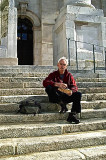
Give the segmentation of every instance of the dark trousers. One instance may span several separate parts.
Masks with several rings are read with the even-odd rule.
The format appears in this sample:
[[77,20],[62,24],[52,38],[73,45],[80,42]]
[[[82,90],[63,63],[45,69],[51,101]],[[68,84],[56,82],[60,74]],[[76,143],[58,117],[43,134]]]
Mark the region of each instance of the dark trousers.
[[83,95],[79,92],[76,92],[74,93],[70,96],[69,96],[66,94],[59,91],[58,91],[57,87],[53,87],[49,85],[48,85],[45,90],[48,95],[49,99],[50,102],[54,103],[58,103],[58,105],[61,101],[66,104],[67,104],[71,102],[73,102],[71,112],[81,113],[81,105],[80,103],[81,99],[81,95]]

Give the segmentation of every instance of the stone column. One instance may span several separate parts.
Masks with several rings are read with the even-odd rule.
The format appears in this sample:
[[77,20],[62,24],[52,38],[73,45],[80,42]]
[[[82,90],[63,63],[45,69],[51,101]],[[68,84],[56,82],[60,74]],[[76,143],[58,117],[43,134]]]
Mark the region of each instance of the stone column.
[[53,45],[52,36],[53,26],[55,25],[51,24],[50,25],[47,21],[47,23],[42,23],[42,52],[41,50],[42,56],[41,54],[42,58],[42,65],[48,65],[52,66],[53,64]]
[[1,59],[7,57],[7,39],[8,25],[8,7],[9,9],[8,5],[9,7],[9,2],[7,1],[1,0],[1,8],[0,6],[1,12],[1,25],[0,23],[1,27],[0,31],[1,29],[1,34],[0,38],[1,42],[0,51],[0,62],[4,63],[3,62],[3,59]]
[[17,10],[14,6],[14,0],[9,0],[9,7],[8,22],[8,47],[7,45],[8,49],[8,58],[17,58]]
[[41,65],[42,64],[41,60],[42,62],[41,57],[41,28],[39,27],[34,26],[33,29],[33,46],[34,44],[33,49],[33,65]]
[[1,19],[2,19],[1,28],[1,38],[0,55],[0,65],[16,65],[18,64],[17,55],[17,9],[13,6],[15,6],[14,4],[14,0],[10,0],[6,1],[2,0],[2,12],[1,10],[2,14]]

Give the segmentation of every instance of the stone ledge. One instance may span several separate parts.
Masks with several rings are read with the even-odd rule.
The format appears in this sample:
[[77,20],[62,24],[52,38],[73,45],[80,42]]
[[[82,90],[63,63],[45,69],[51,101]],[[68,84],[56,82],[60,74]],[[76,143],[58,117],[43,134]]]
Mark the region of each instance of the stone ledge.
[[0,58],[0,65],[3,65],[1,66],[6,65],[11,65],[9,66],[14,65],[18,65],[18,59],[16,58]]
[[83,148],[71,149],[64,150],[54,151],[44,152],[36,153],[25,155],[16,156],[14,157],[15,156],[0,158],[0,159],[5,160],[26,160],[24,159],[31,160],[35,160],[33,159],[40,160],[40,159],[47,160],[51,160],[51,156],[53,160],[61,160],[59,159],[64,160],[87,160],[87,159],[91,160],[93,159],[98,160],[102,159],[100,160],[105,160],[106,154],[106,145],[101,145],[99,146],[95,146]]
[[[43,152],[52,151],[63,150],[77,148],[93,146],[101,145],[105,145],[106,141],[106,131],[104,130],[100,130],[98,131],[82,132],[75,133],[71,133],[63,135],[57,135],[49,136],[25,138],[15,138],[11,139],[11,138],[4,140],[6,139],[0,139],[0,155],[6,154],[5,146],[6,148],[7,146],[7,155],[11,155],[13,154],[9,152],[7,145],[9,144],[10,147],[14,149],[15,147],[15,155],[19,155],[31,153],[38,152]],[[2,149],[2,153],[1,151]]]
[[42,123],[44,122],[39,123],[35,122],[31,123],[15,123],[17,124],[10,123],[2,125],[0,125],[0,139],[10,138],[31,137],[37,137],[51,135],[59,135],[69,133],[80,132],[91,131],[98,130],[102,130],[106,129],[106,120],[104,119],[94,118],[96,119],[89,119],[81,120],[81,123],[76,125],[77,124],[71,124],[65,120],[60,120],[47,123],[49,122]]
[[[52,111],[50,112],[43,112],[40,114],[36,114],[36,116],[33,115],[35,114],[27,114],[29,115],[25,114],[9,113],[0,113],[0,124],[9,123],[21,123],[26,122],[24,123],[35,122],[50,122],[58,120],[66,120],[70,111],[69,109],[69,112],[65,113],[66,114],[61,114],[57,111],[53,113]],[[91,118],[105,118],[106,116],[106,109],[104,108],[102,109],[83,109],[82,112],[81,116],[81,120],[83,119],[87,119],[89,120]]]

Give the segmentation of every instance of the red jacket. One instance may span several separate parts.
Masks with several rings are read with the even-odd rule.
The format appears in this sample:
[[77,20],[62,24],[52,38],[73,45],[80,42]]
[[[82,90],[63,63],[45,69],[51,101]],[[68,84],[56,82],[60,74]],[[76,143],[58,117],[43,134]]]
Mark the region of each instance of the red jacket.
[[47,76],[43,82],[43,85],[45,88],[49,85],[54,86],[55,81],[56,82],[63,83],[67,84],[69,89],[71,89],[73,93],[79,90],[78,89],[78,88],[76,84],[75,80],[70,72],[67,71],[67,68],[65,71],[63,80],[60,79],[60,74],[58,70],[53,72],[48,75],[48,78]]

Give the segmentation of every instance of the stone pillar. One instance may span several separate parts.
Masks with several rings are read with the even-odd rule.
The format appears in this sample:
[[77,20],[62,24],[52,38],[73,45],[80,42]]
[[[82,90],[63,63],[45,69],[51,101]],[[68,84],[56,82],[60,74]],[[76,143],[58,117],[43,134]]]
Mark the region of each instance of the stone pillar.
[[67,52],[67,45],[66,32],[66,28],[65,21],[63,21],[64,17],[60,22],[55,25],[54,28],[53,33],[54,31],[53,41],[54,39],[53,47],[54,51],[53,58],[53,65],[57,65],[58,60],[59,58],[64,56],[67,57],[68,57]]
[[14,0],[10,0],[9,3],[9,7],[8,22],[8,58],[17,58],[17,10],[14,6]]
[[42,52],[41,50],[42,56],[41,54],[42,58],[42,65],[51,65],[52,67],[53,63],[53,47],[52,36],[53,24],[45,23],[43,23],[42,26]]
[[8,25],[8,14],[9,6],[9,2],[7,1],[2,0],[1,3],[1,8],[0,6],[1,12],[1,25],[0,23],[1,27],[0,31],[1,29],[1,34],[0,38],[1,42],[0,51],[0,58],[8,56],[7,55],[7,39]]
[[33,29],[33,46],[34,44],[33,49],[33,65],[41,65],[42,64],[41,60],[42,62],[41,55],[41,28],[39,27],[34,26]]
[[6,1],[2,0],[2,11],[1,11],[2,13],[1,20],[2,18],[1,22],[2,20],[1,27],[1,38],[0,55],[0,65],[16,65],[18,64],[17,53],[17,9],[13,6],[15,6],[14,1],[15,0],[10,0]]

